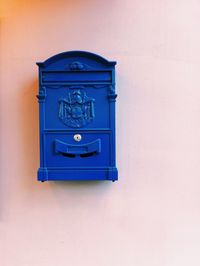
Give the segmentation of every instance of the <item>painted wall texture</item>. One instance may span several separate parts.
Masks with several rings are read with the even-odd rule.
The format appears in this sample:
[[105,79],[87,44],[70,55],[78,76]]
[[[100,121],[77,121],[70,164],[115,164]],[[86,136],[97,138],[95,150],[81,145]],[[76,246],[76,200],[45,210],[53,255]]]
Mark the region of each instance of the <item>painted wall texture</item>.
[[[200,1],[196,0],[84,0],[69,1],[59,0],[1,0],[0,7],[0,258],[2,266],[134,266],[200,266],[200,113],[200,36],[199,32],[200,18]],[[119,97],[117,103],[117,157],[120,181],[116,182],[64,182],[40,183],[36,181],[36,173],[39,163],[38,129],[37,88],[37,70],[36,61],[42,61],[50,56],[60,52],[75,49],[86,50],[97,53],[111,60],[117,60],[117,88]]]

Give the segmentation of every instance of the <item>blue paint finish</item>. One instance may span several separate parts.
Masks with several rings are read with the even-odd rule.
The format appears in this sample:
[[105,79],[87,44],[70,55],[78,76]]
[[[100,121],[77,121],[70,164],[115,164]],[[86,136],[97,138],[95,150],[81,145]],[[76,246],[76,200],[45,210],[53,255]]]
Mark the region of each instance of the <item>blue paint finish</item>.
[[[37,96],[39,104],[40,126],[40,167],[38,171],[38,181],[57,180],[110,180],[114,181],[118,179],[118,174],[115,159],[115,102],[117,96],[115,92],[115,68],[116,62],[107,60],[100,56],[89,52],[79,51],[71,51],[55,55],[42,63],[36,63],[39,67],[39,93]],[[76,137],[77,134],[81,136],[78,140]]]

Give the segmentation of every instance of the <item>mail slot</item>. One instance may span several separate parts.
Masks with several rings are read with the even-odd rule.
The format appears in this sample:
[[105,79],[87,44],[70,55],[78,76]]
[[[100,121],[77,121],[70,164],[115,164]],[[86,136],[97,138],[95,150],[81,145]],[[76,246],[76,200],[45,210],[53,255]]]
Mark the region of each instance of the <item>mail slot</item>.
[[118,172],[116,167],[115,140],[115,104],[117,95],[115,91],[115,61],[109,61],[102,57],[93,53],[82,51],[71,51],[58,54],[51,57],[41,63],[36,63],[39,67],[39,92],[37,96],[39,104],[40,148],[40,166],[38,170],[38,181],[59,180],[110,180],[114,181],[118,179]]
[[50,72],[42,72],[42,82],[45,83],[50,83],[55,82],[53,83],[62,82],[87,82],[100,82],[102,83],[107,82],[111,82],[112,76],[112,72],[110,71],[104,71],[100,72],[94,71],[84,71],[80,72],[78,76],[76,72],[62,71],[54,71]]

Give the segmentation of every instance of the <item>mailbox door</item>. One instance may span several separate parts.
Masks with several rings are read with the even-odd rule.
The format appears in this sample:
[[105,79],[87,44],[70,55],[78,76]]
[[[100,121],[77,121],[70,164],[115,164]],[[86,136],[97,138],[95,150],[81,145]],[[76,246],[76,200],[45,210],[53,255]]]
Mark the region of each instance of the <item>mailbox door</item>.
[[46,148],[47,146],[46,152],[47,156],[46,159],[46,163],[47,167],[85,167],[96,166],[109,167],[110,163],[110,153],[109,149],[110,145],[110,134],[108,133],[99,132],[93,133],[80,131],[79,133],[82,139],[79,143],[74,140],[75,133],[69,133],[65,132],[57,134],[53,133],[46,135]]

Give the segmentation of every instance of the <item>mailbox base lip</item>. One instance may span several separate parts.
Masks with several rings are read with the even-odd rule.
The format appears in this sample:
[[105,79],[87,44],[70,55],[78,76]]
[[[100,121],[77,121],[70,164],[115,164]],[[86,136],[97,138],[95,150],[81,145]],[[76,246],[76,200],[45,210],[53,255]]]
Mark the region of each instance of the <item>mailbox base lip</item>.
[[83,168],[81,169],[57,169],[39,168],[38,171],[38,181],[43,181],[41,182],[48,181],[88,181],[107,180],[114,181],[118,180],[118,171],[116,167],[104,167],[106,168],[96,169]]

